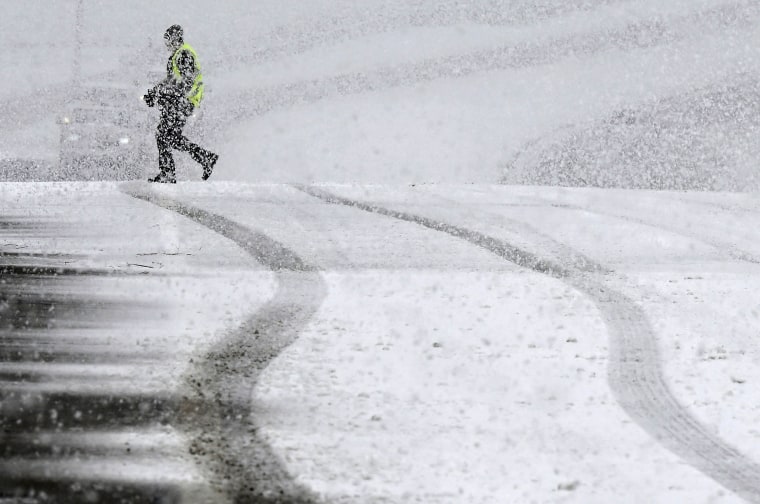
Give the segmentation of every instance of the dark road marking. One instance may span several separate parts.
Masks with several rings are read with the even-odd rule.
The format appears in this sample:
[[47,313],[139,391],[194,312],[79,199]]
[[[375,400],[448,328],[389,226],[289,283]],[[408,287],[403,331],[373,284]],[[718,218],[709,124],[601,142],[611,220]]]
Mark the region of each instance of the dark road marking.
[[[0,500],[39,495],[42,502],[156,502],[157,495],[163,496],[161,502],[178,502],[179,489],[171,482],[158,485],[138,480],[115,482],[88,476],[74,478],[67,475],[68,469],[75,468],[80,461],[89,459],[100,449],[111,450],[111,445],[80,445],[68,450],[59,450],[58,437],[81,430],[99,432],[133,428],[137,430],[164,423],[178,410],[175,398],[150,392],[139,394],[109,390],[106,386],[77,391],[68,378],[50,370],[47,364],[128,364],[135,359],[144,359],[137,350],[114,346],[104,338],[95,343],[95,337],[80,338],[81,331],[92,331],[100,325],[106,331],[107,322],[132,317],[161,318],[155,307],[139,303],[101,301],[83,294],[88,276],[79,272],[73,277],[40,274],[39,270],[2,276],[0,283]],[[14,363],[25,363],[24,371],[14,371]],[[106,384],[99,376],[93,375],[90,380]]]

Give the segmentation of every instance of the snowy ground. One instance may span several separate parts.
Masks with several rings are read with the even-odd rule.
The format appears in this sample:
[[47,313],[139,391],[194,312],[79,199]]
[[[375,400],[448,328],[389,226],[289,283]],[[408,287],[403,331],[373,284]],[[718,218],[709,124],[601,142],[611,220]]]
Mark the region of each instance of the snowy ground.
[[[396,218],[319,200],[290,186],[188,183],[156,190],[151,199],[171,207],[170,200],[217,215],[268,236],[322,272],[305,294],[316,306],[296,341],[267,366],[251,393],[252,423],[293,480],[328,502],[482,502],[509,501],[739,502],[726,486],[752,502],[755,480],[724,473],[736,463],[755,468],[757,437],[757,335],[758,238],[746,233],[759,208],[749,196],[704,194],[473,186],[323,186],[317,189],[402,212]],[[88,397],[87,377],[98,378],[98,395],[141,393],[153,398],[180,393],[197,370],[189,360],[214,349],[237,322],[258,312],[287,279],[275,279],[226,239],[212,236],[209,228],[121,193],[116,185],[39,185],[31,194],[27,185],[2,186],[20,221],[47,222],[57,231],[34,239],[4,232],[4,247],[30,256],[52,250],[68,258],[66,268],[115,270],[105,278],[93,277],[63,293],[93,296],[93,287],[111,293],[111,302],[129,305],[130,291],[144,304],[142,338],[115,321],[87,337],[55,327],[58,339],[44,350],[90,352],[98,337],[105,337],[111,350],[126,353],[121,364],[18,362],[4,365],[4,373],[38,377],[33,382],[4,388],[46,395],[57,389]],[[157,428],[148,417],[140,431],[107,430],[75,447],[90,458],[105,452],[117,461],[120,477],[146,484],[148,462],[119,459],[125,437],[158,460],[168,456],[176,469],[163,468],[158,479],[164,485],[179,485],[195,465],[180,446],[193,443],[192,430]],[[601,301],[585,292],[576,275],[622,293],[641,307],[656,338],[656,349],[648,349],[646,330],[621,343]],[[565,279],[540,266],[523,268],[477,244],[477,232],[501,240],[567,270]],[[633,380],[621,386],[612,375],[631,378],[653,366],[676,407]],[[402,219],[411,214],[472,231],[460,238]],[[633,372],[624,370],[628,357],[613,348],[622,345],[644,353]],[[689,419],[679,433],[668,432],[671,415]],[[66,476],[92,467],[64,459]],[[660,404],[662,412],[635,412],[642,401]],[[114,470],[100,460],[96,475],[108,480]],[[169,455],[158,455],[156,437],[170,444]],[[33,476],[38,466],[7,460]],[[163,313],[158,324],[147,315],[158,304]],[[159,352],[162,360],[143,362],[142,356]],[[134,275],[150,266],[151,275]]]
[[181,157],[176,186],[151,187],[141,182],[0,183],[0,413],[0,499],[133,501],[208,502],[559,502],[760,502],[759,327],[760,239],[756,173],[760,10],[756,1],[485,0],[481,2],[372,0],[222,2],[199,19],[186,2],[104,2],[32,0],[12,6],[0,21],[3,116],[0,120],[0,168],[6,181],[28,161],[38,170],[54,169],[59,151],[59,117],[71,82],[121,84],[138,94],[149,70],[162,67],[161,32],[178,21],[202,56],[209,89],[202,119],[187,131],[222,154],[211,182],[199,183],[200,169]]

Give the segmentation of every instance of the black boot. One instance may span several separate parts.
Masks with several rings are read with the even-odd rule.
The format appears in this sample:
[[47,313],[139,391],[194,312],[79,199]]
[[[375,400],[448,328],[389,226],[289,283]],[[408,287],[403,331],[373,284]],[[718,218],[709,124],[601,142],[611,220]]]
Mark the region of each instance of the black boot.
[[212,173],[214,167],[218,159],[218,154],[213,153],[209,153],[204,161],[203,166],[203,173],[202,178],[204,181],[208,179]]
[[168,174],[162,171],[152,178],[148,178],[148,182],[155,183],[167,183],[176,184],[176,178],[172,172],[172,174]]

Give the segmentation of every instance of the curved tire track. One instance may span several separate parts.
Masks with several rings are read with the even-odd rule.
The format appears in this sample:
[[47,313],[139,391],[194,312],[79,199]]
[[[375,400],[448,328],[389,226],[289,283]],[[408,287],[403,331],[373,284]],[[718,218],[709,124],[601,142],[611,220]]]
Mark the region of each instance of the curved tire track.
[[[707,201],[700,199],[689,197],[688,193],[680,195],[679,200],[685,202],[711,208],[717,208],[723,211],[726,211],[734,213],[741,213],[760,214],[760,206],[743,204],[741,202],[727,203],[723,203],[715,201]],[[749,191],[740,191],[748,196],[752,195],[753,193]]]
[[253,387],[258,376],[273,358],[292,343],[320,306],[326,295],[326,285],[320,273],[293,252],[264,234],[250,230],[224,217],[180,202],[166,196],[131,186],[120,188],[127,194],[184,216],[233,241],[261,263],[269,267],[276,275],[278,286],[273,298],[236,330],[226,335],[222,342],[196,362],[186,376],[188,395],[183,398],[180,415],[186,416],[182,428],[194,436],[190,449],[208,473],[213,487],[223,492],[232,502],[291,503],[310,503],[316,500],[309,490],[295,483],[271,448],[258,435],[250,405]]
[[[554,1],[538,2],[527,0],[516,7],[513,0],[482,0],[478,3],[464,4],[451,0],[431,5],[417,5],[407,11],[389,8],[358,13],[358,18],[347,17],[342,13],[327,17],[313,16],[302,21],[276,25],[252,38],[253,46],[242,52],[238,42],[226,39],[220,42],[219,53],[206,55],[208,68],[224,68],[232,62],[245,65],[260,64],[302,53],[320,46],[334,44],[389,31],[420,26],[446,26],[464,23],[483,23],[506,26],[523,24],[547,19],[571,12],[583,12],[605,5],[624,4],[631,0],[578,0],[559,3]],[[71,89],[51,91],[45,87],[14,95],[1,101],[3,113],[0,117],[0,129],[16,129],[33,125],[35,121],[60,105],[61,92],[70,97]],[[155,57],[142,49],[138,55],[131,49],[121,56],[131,59],[124,65],[128,68],[145,68],[145,59]],[[114,70],[86,75],[88,81],[123,81],[123,74]],[[77,0],[72,30],[76,33],[81,31],[83,20],[78,18],[84,15],[84,0]],[[72,74],[81,73],[81,47],[75,47]],[[75,87],[77,80],[73,77],[70,83],[61,85]]]
[[[499,213],[486,210],[480,210],[481,214],[485,214],[499,219],[501,225],[510,232],[520,235],[525,234],[539,239],[538,247],[549,252],[551,256],[563,258],[562,262],[573,270],[580,272],[596,273],[600,274],[613,273],[609,268],[588,256],[562,243],[528,223],[518,219],[507,217]],[[452,207],[461,204],[455,199],[446,197],[436,193],[434,197]],[[538,203],[531,206],[543,207],[548,206],[543,203]],[[516,207],[525,207],[525,204],[515,204]]]
[[736,261],[754,264],[760,264],[760,258],[753,254],[740,249],[728,242],[714,239],[692,232],[682,229],[675,225],[670,225],[614,212],[591,208],[575,204],[567,203],[558,203],[547,198],[537,197],[537,201],[542,201],[545,207],[561,208],[589,213],[647,227],[689,239],[698,241],[704,244],[717,249],[724,253],[730,258]]
[[732,28],[751,27],[760,17],[760,8],[754,3],[747,0],[738,0],[729,4],[695,11],[681,16],[666,17],[654,15],[644,20],[637,20],[616,31],[600,30],[588,33],[573,34],[546,42],[526,42],[496,47],[489,49],[431,59],[364,72],[354,72],[242,92],[221,105],[225,110],[216,117],[225,124],[236,122],[296,105],[309,104],[334,97],[359,94],[444,79],[454,79],[470,76],[478,73],[526,68],[532,66],[551,64],[564,58],[591,55],[607,50],[633,50],[650,48],[679,41],[691,36],[696,28],[706,33]]
[[712,433],[688,412],[675,398],[664,379],[655,333],[642,308],[624,294],[608,287],[603,277],[570,269],[546,260],[491,236],[428,218],[338,196],[316,187],[295,185],[296,188],[327,203],[342,205],[412,223],[465,240],[517,265],[559,279],[588,296],[594,301],[608,327],[610,338],[609,383],[619,403],[631,418],[662,445],[717,482],[749,502],[760,503],[760,465]]
[[476,3],[463,4],[457,1],[448,0],[429,4],[418,2],[406,11],[391,4],[375,6],[372,10],[353,13],[356,17],[344,11],[328,16],[312,16],[305,22],[277,25],[253,38],[256,48],[241,55],[239,45],[227,46],[221,55],[209,61],[214,65],[222,67],[230,61],[247,64],[257,64],[301,53],[322,45],[330,45],[380,33],[423,26],[448,26],[460,24],[482,24],[508,27],[552,19],[564,14],[579,12],[589,12],[598,7],[627,3],[631,0],[578,0],[561,2],[536,0],[482,0]]

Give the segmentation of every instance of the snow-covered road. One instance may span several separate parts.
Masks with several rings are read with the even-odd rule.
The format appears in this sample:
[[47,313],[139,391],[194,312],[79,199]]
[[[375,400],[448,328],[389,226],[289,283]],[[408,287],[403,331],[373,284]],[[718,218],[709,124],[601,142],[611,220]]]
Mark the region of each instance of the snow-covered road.
[[[229,0],[214,6],[192,0],[7,2],[0,25],[0,343],[0,502],[543,503],[760,503],[760,301],[760,202],[757,191],[760,124],[760,6],[756,0],[371,0]],[[76,170],[58,170],[59,158],[90,145],[61,118],[76,104],[102,110],[114,96],[136,98],[118,110],[131,128],[126,146],[152,141],[144,126],[157,118],[136,99],[165,64],[161,33],[178,21],[202,57],[208,97],[186,134],[222,154],[211,181],[201,184],[199,167],[177,156],[178,185],[153,187],[142,181],[78,183]],[[93,147],[99,177],[124,180],[112,147]],[[155,169],[124,154],[129,174]]]
[[723,502],[758,501],[758,403],[757,289],[760,285],[759,238],[751,225],[760,209],[753,197],[740,195],[489,186],[301,186],[179,183],[176,187],[149,188],[141,184],[4,184],[3,251],[3,280],[3,348],[4,488],[33,483],[55,493],[75,481],[84,496],[167,495],[185,501],[265,494],[332,502]]

